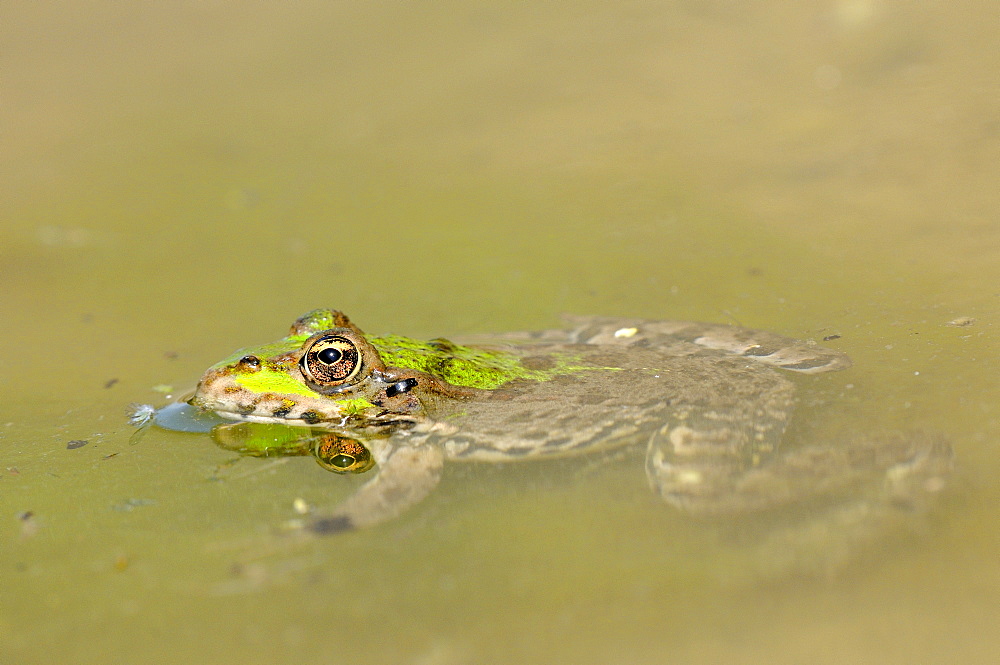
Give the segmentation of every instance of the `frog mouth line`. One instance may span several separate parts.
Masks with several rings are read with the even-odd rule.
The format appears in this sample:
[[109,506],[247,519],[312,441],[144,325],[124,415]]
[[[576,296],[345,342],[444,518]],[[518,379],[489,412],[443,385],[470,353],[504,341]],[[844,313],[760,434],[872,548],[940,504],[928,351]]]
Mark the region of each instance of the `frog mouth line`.
[[323,423],[336,423],[340,419],[336,417],[331,418],[313,409],[306,409],[292,417],[293,405],[286,404],[274,405],[273,409],[261,409],[259,404],[254,403],[221,405],[215,398],[196,394],[192,399],[188,400],[188,404],[206,412],[213,412],[220,417],[229,420],[270,424],[286,424],[290,426],[302,426],[306,427]]
[[238,421],[261,423],[271,424],[276,423],[286,424],[296,426],[310,426],[323,421],[317,420],[306,420],[302,418],[291,418],[271,415],[251,414],[245,414],[240,412],[216,410],[214,412],[220,416],[227,419]]
[[[347,416],[328,418],[317,417],[313,418],[291,418],[271,415],[253,414],[246,414],[236,411],[212,410],[219,416],[228,420],[266,424],[282,424],[299,427],[313,427],[319,429],[329,429],[346,428],[351,429],[350,424],[351,418]],[[386,430],[408,430],[418,426],[418,419],[395,414],[391,417],[377,418],[369,418],[360,430],[371,432],[378,432]]]

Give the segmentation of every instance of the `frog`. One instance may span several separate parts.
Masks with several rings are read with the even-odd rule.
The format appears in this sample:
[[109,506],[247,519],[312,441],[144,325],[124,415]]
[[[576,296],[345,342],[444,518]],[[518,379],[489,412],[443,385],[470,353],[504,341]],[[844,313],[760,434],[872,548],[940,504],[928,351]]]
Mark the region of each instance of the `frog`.
[[191,396],[155,413],[154,423],[167,430],[208,431],[219,446],[251,456],[312,455],[325,469],[340,474],[374,474],[351,495],[333,508],[311,514],[300,528],[312,534],[329,535],[373,527],[398,517],[428,496],[439,483],[446,462],[506,463],[590,454],[633,446],[645,447],[644,473],[654,495],[673,508],[697,517],[759,513],[797,502],[852,499],[850,515],[882,515],[899,508],[925,505],[943,486],[951,467],[951,447],[936,437],[918,434],[852,438],[784,447],[782,442],[796,406],[800,377],[845,370],[852,365],[846,353],[815,343],[733,325],[605,316],[569,316],[562,328],[479,337],[461,345],[440,337],[426,341],[399,335],[367,335],[339,309],[316,309],[298,318],[285,336],[274,342],[239,350],[207,369]]

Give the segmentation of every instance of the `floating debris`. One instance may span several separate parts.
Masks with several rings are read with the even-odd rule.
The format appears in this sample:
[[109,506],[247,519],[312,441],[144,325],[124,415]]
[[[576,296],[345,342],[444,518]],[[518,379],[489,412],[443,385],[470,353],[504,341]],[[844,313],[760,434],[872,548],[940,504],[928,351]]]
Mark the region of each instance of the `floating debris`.
[[126,409],[126,413],[130,424],[136,427],[142,427],[149,423],[157,411],[152,405],[147,404],[131,403]]
[[73,450],[81,448],[89,444],[89,440],[70,440],[66,446],[67,450]]
[[951,327],[966,327],[974,325],[976,322],[976,318],[965,316],[961,316],[963,317],[958,317],[944,324]]
[[130,512],[140,507],[155,505],[156,501],[151,499],[129,498],[118,504],[111,505],[112,510],[119,512]]
[[17,514],[17,518],[21,523],[21,539],[27,539],[36,535],[38,531],[39,525],[33,512],[33,511],[21,511]]
[[825,341],[830,341],[834,340],[839,339],[842,337],[840,334],[832,334],[826,336],[822,338],[824,342]]
[[104,389],[109,389],[119,382],[119,378],[112,378],[107,381],[104,385]]

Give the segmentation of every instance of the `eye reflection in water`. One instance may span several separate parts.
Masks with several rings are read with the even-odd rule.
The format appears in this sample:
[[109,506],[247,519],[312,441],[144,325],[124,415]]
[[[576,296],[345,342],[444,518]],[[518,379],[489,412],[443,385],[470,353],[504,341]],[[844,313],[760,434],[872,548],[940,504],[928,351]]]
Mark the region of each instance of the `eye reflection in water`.
[[375,460],[369,448],[356,439],[326,431],[276,424],[240,422],[217,425],[212,430],[213,441],[223,449],[254,457],[298,456],[313,455],[320,467],[339,474],[367,472],[375,466]]

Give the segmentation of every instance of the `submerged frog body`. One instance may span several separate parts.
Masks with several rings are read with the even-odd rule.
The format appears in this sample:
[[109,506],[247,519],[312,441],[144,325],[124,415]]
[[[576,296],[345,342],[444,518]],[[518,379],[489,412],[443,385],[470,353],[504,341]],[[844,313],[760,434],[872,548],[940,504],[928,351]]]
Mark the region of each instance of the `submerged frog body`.
[[[323,466],[337,472],[374,470],[375,476],[332,512],[315,517],[308,527],[327,534],[389,520],[427,495],[437,484],[445,460],[500,462],[572,454],[630,444],[646,445],[646,473],[653,490],[672,505],[697,514],[722,514],[765,509],[793,501],[840,493],[873,479],[882,504],[913,502],[941,486],[951,457],[946,445],[919,436],[778,449],[796,401],[790,373],[813,374],[847,368],[851,363],[843,353],[769,333],[721,325],[595,317],[573,319],[571,329],[506,335],[483,346],[461,346],[441,339],[424,342],[398,336],[368,337],[340,311],[315,310],[295,321],[287,337],[271,344],[239,351],[206,371],[181,417],[197,420],[209,412],[236,424],[210,424],[219,445],[251,454],[314,454]],[[157,418],[160,425],[177,429],[177,410]]]

